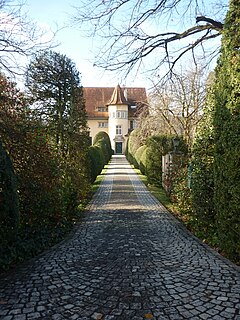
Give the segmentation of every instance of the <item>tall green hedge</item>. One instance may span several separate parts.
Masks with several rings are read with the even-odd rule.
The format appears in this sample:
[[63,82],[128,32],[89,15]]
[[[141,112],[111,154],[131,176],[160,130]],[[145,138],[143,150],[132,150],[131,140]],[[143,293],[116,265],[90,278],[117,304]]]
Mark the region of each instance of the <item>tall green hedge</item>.
[[94,145],[89,148],[88,156],[89,154],[90,166],[90,176],[91,182],[94,182],[97,176],[98,175],[100,174],[105,164],[105,159],[102,151],[100,147],[98,146],[94,146]]
[[107,133],[102,131],[95,136],[95,137],[93,141],[93,145],[89,148],[88,154],[90,162],[89,161],[89,166],[90,176],[91,182],[94,182],[96,178],[101,172],[104,167],[104,165],[108,163],[111,158],[113,151],[111,148],[111,144],[110,139]]
[[214,121],[215,131],[215,161],[214,165],[215,173],[214,177],[215,183],[215,203],[218,225],[218,235],[221,247],[231,256],[240,258],[240,178],[239,170],[240,166],[240,52],[239,48],[240,40],[240,13],[239,0],[231,0],[229,10],[224,25],[221,54],[216,70],[215,101],[215,107],[216,109]]
[[135,157],[135,154],[138,148],[139,148],[142,146],[140,137],[139,136],[140,132],[139,129],[136,129],[132,131],[128,139],[127,143],[126,150],[125,154],[128,161],[136,167],[138,168],[138,164]]
[[[0,140],[0,226],[1,230],[6,229],[6,232],[4,233],[7,237],[14,238],[17,233],[17,229],[19,222],[19,205],[17,191],[17,178],[13,168],[12,162],[9,156],[2,146],[2,142]],[[1,233],[0,236],[1,239]]]
[[113,151],[111,147],[111,144],[109,136],[106,132],[102,131],[99,131],[94,138],[93,143],[93,145],[98,146],[101,148],[105,159],[106,164],[109,160],[110,160],[113,153]]
[[[147,175],[149,183],[159,185],[161,185],[162,181],[162,156],[169,152],[173,150],[173,140],[174,136],[161,135],[157,136],[152,136],[147,138],[146,145],[141,146],[140,142],[141,140],[139,136],[140,131],[134,130],[131,134],[128,141],[126,154],[128,161],[136,167],[140,169],[142,173]],[[185,154],[187,151],[186,145],[180,137],[180,144],[178,150]]]
[[137,166],[141,171],[141,168],[143,165],[141,161],[142,155],[146,149],[147,147],[148,146],[144,145],[140,147],[139,147],[136,152],[135,154],[135,158],[137,165]]
[[147,147],[148,147],[146,155],[146,172],[148,179],[149,183],[160,185],[161,185],[162,181],[162,156],[169,152],[169,151],[173,150],[172,141],[172,137],[166,136],[167,135],[162,135],[160,136],[153,136],[148,138],[147,141]]
[[214,203],[214,129],[213,125],[214,105],[214,95],[212,85],[208,88],[206,104],[204,110],[204,115],[198,126],[192,152],[192,161],[191,188],[192,192],[193,220],[194,228],[205,238],[211,238],[212,241],[216,230],[216,221]]

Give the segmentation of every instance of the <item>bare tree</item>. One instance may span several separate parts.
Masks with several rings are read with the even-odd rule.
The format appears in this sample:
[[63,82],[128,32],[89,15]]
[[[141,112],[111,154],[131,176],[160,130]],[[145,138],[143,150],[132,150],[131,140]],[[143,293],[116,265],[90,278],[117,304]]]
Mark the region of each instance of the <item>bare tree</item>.
[[21,68],[22,57],[31,56],[35,52],[41,49],[49,48],[54,36],[53,32],[51,37],[48,33],[40,28],[29,19],[24,11],[24,3],[10,0],[0,0],[0,70],[13,74],[23,74],[23,70]]
[[[157,71],[163,64],[168,63],[168,68],[166,73],[171,72],[179,60],[187,53],[191,53],[193,59],[195,60],[195,54],[205,57],[209,53],[204,44],[220,36],[223,28],[223,22],[227,8],[228,0],[213,0],[211,4],[206,0],[113,0],[93,0],[83,2],[82,6],[77,9],[75,20],[88,30],[88,35],[93,36],[100,36],[102,40],[102,44],[96,57],[96,65],[110,71],[123,70],[128,73],[133,69],[139,70],[142,66],[147,56],[154,60],[151,71]],[[209,60],[218,53],[219,48],[210,48]]]
[[161,83],[156,86],[149,97],[149,115],[142,117],[139,123],[139,128],[141,131],[141,135],[168,134],[180,135],[183,136],[188,146],[191,146],[197,125],[203,115],[202,111],[205,101],[206,88],[203,82],[203,71],[197,68],[180,74],[173,74],[171,81],[161,84]]

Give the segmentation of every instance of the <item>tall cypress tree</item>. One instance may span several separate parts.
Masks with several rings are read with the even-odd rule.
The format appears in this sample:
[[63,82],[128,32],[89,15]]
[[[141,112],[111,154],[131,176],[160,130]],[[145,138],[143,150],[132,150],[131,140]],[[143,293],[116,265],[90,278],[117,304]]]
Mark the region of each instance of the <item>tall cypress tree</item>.
[[240,254],[240,158],[240,13],[239,0],[230,0],[230,6],[225,20],[222,43],[221,55],[219,59],[216,71],[215,100],[215,116],[214,120],[215,134],[215,162],[214,166],[215,172],[215,205],[217,217],[218,229],[218,235],[221,247],[231,256],[237,258]]

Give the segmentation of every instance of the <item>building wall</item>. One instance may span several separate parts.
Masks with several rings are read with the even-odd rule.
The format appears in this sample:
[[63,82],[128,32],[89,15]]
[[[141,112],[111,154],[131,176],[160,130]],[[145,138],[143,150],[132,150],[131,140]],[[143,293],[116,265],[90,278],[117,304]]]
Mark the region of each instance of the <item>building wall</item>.
[[[109,121],[108,119],[109,126],[108,130],[111,143],[113,149],[115,153],[124,153],[125,151],[127,138],[126,136],[128,133],[129,124],[128,115],[128,105],[109,105],[108,109],[109,113]],[[121,148],[120,146],[121,143]],[[121,149],[118,148],[120,147]]]
[[106,119],[107,120],[91,119],[93,120],[89,119],[88,120],[88,126],[90,129],[90,136],[92,139],[93,142],[95,136],[98,132],[103,131],[109,134],[108,130],[108,126],[107,127],[99,127],[99,123],[107,123],[107,126],[108,124],[108,120]]
[[146,92],[145,88],[123,88],[122,90],[119,84],[115,88],[111,87],[94,87],[84,88],[84,96],[86,103],[86,108],[88,119],[88,125],[90,129],[90,135],[93,141],[97,133],[101,131],[108,133],[113,150],[118,153],[124,153],[126,148],[126,143],[128,138],[129,132],[133,130],[136,126],[137,115],[145,105],[146,100]]

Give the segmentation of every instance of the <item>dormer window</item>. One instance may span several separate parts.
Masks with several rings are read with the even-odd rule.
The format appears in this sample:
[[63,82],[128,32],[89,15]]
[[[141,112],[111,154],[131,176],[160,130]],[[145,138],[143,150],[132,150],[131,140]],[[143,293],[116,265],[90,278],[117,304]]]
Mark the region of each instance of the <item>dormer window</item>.
[[108,108],[104,106],[99,106],[101,107],[97,107],[97,111],[100,112],[107,112],[108,110]]

